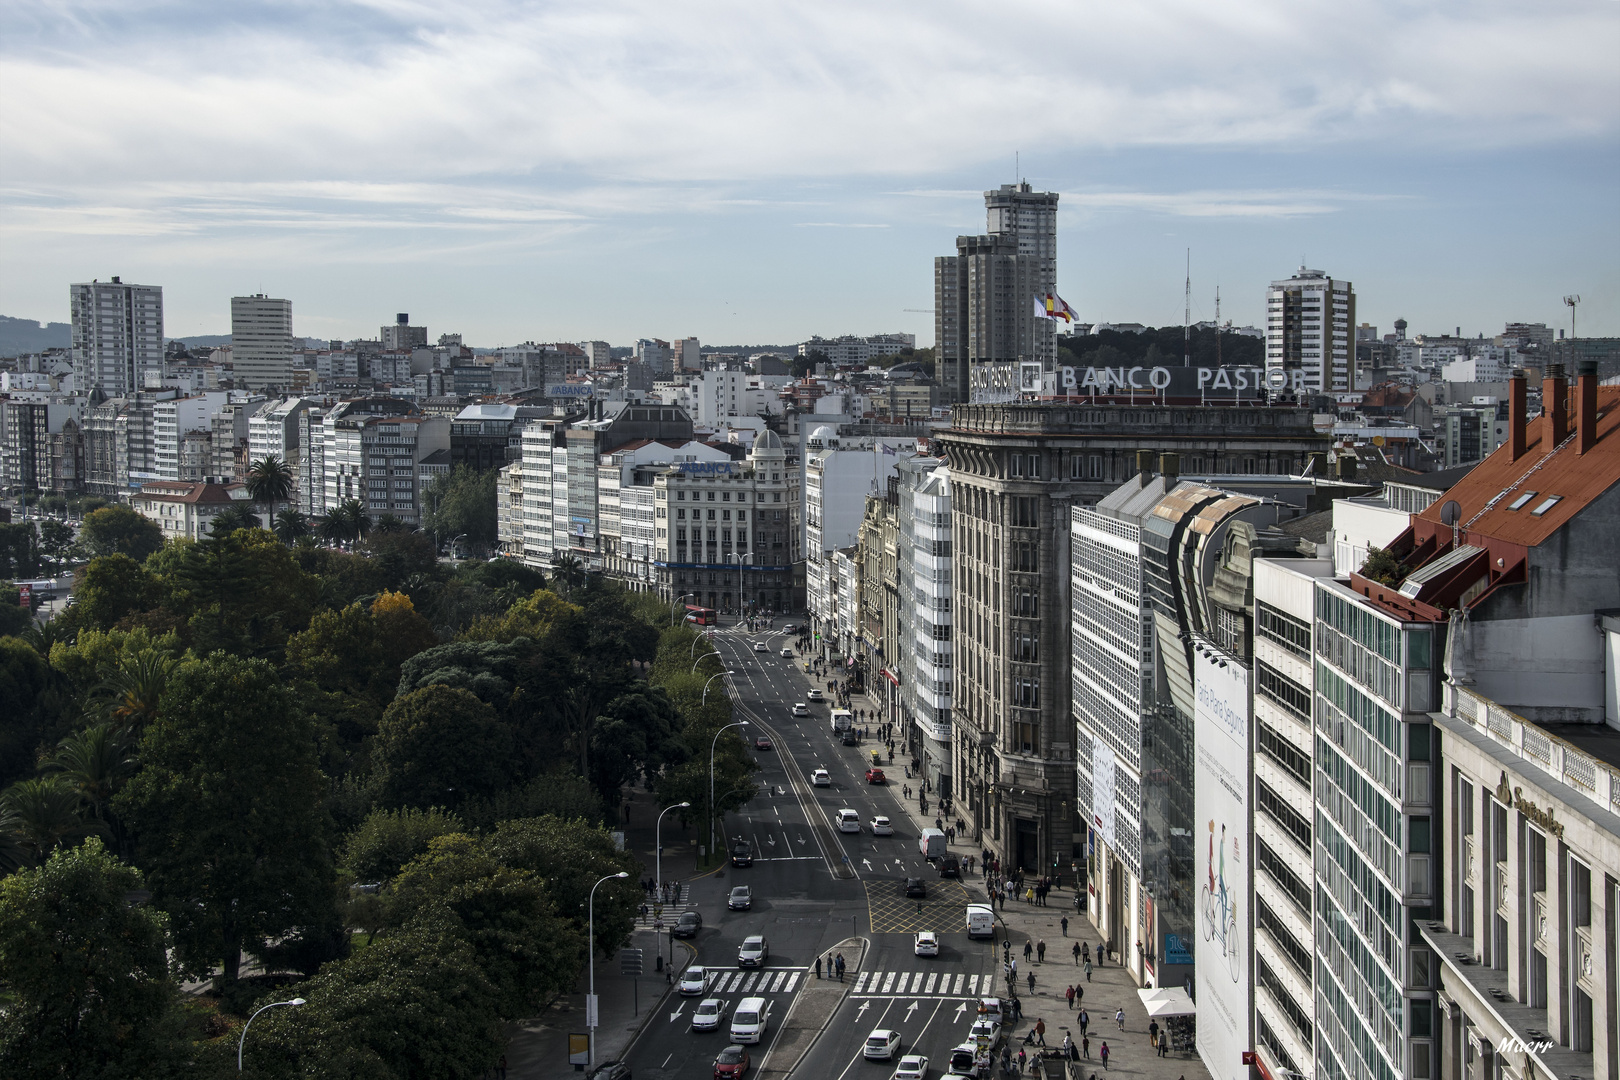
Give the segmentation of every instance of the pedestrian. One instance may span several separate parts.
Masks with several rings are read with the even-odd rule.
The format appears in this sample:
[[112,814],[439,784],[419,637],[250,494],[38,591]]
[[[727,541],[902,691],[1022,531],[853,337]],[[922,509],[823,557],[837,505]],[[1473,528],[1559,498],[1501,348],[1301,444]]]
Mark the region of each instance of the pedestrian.
[[1118,1026],[1119,1031],[1124,1032],[1125,1030],[1125,1020],[1122,1007],[1117,1010],[1115,1019]]
[[1060,923],[1063,936],[1066,938],[1069,921],[1066,915],[1061,918]]
[[1023,1072],[1027,1058],[1026,1051],[1021,1048],[1018,1053],[1016,1058],[1018,1070]]
[[1074,958],[1074,964],[1079,967],[1082,949],[1080,944],[1076,942],[1071,950]]
[[1061,1048],[1065,1058],[1070,1057],[1072,1052],[1073,1044],[1071,1036],[1066,1032],[1061,1045]]
[[1044,956],[1046,949],[1044,940],[1039,940],[1036,947],[1037,957],[1039,962],[1044,963]]
[[1099,1055],[1106,1071],[1108,1068],[1108,1062],[1110,1054],[1106,1041],[1103,1041],[1100,1046]]
[[1084,994],[1083,985],[1076,985],[1076,994],[1077,1002],[1083,1002],[1083,996]]
[[1089,1012],[1082,1006],[1079,1013],[1079,1022],[1084,1035],[1089,1027]]
[[1017,965],[1017,960],[1015,956],[1010,962],[1010,977],[1012,980],[1016,980],[1018,972]]
[[1090,1059],[1089,1042],[1089,1037],[1083,1030],[1082,1037],[1082,1053],[1086,1059]]
[[822,978],[822,961],[818,954],[815,964],[815,969],[816,977],[818,980]]
[[1031,942],[1027,941],[1026,942],[1023,949],[1023,953],[1026,964],[1030,961],[1034,948]]
[[1089,961],[1090,957],[1090,950],[1089,943],[1086,943],[1080,946],[1080,951],[1082,956]]
[[1075,999],[1075,991],[1073,986],[1069,985],[1065,991],[1065,998],[1069,1009],[1072,1011]]
[[1030,994],[1033,995],[1035,983],[1035,977],[1032,971],[1026,976]]
[[1091,981],[1092,969],[1092,963],[1090,959],[1086,959],[1083,965],[1085,976],[1088,983]]
[[846,967],[844,959],[840,952],[836,959],[838,977],[841,984],[844,980],[844,976]]
[[1157,1047],[1159,1031],[1159,1027],[1156,1020],[1152,1020],[1149,1025],[1150,1045]]
[[1159,1057],[1167,1057],[1169,1040],[1169,1033],[1167,1027],[1160,1035],[1157,1047]]
[[1040,1045],[1045,1046],[1044,1034],[1046,1029],[1043,1019],[1038,1018],[1034,1028],[1035,1033]]

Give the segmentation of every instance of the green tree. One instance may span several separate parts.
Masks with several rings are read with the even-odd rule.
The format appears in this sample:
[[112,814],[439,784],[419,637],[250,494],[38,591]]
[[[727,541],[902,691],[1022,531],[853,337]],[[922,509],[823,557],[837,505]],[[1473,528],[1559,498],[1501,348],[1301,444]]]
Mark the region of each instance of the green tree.
[[45,766],[79,793],[91,817],[113,831],[117,831],[110,813],[110,800],[134,772],[137,764],[133,749],[134,743],[126,729],[112,723],[101,723],[76,732],[60,741],[55,755]]
[[410,530],[382,530],[379,523],[357,548],[372,562],[384,588],[397,591],[415,574],[432,574],[436,568],[436,555],[432,540],[424,534]]
[[587,572],[584,564],[577,556],[564,552],[554,554],[551,561],[552,567],[551,575],[552,585],[565,597],[571,597],[576,590],[584,586],[587,579]]
[[20,1080],[70,1077],[97,1080],[168,1074],[187,1053],[177,1023],[177,991],[168,974],[164,918],[151,908],[129,902],[128,895],[142,886],[141,874],[113,857],[94,839],[78,847],[59,850],[41,868],[21,871],[0,882],[0,968],[6,972],[9,1001],[0,1014],[0,1074]]
[[317,732],[291,691],[270,664],[218,654],[182,664],[171,677],[158,718],[148,726],[139,746],[143,769],[114,797],[113,808],[134,835],[139,864],[147,868],[157,902],[173,921],[177,952],[188,971],[202,975],[220,961],[222,986],[236,982],[243,948],[257,948],[265,938],[331,920],[333,873],[328,854],[329,816],[323,802],[328,783],[317,767]]
[[157,523],[146,518],[127,506],[107,506],[96,510],[85,517],[80,530],[80,539],[90,556],[125,555],[140,563],[164,545],[163,533]]
[[215,514],[210,524],[210,533],[214,536],[223,536],[241,529],[258,529],[261,525],[261,519],[245,505],[231,505]]
[[423,519],[424,528],[435,535],[440,543],[446,543],[464,534],[468,544],[476,550],[488,550],[496,541],[496,496],[497,470],[478,471],[465,464],[459,464],[449,473],[436,476],[424,493],[423,503],[427,510]]
[[1408,573],[1407,569],[1398,557],[1388,550],[1374,546],[1369,548],[1367,555],[1359,572],[1368,579],[1392,588],[1399,586]]
[[179,661],[158,647],[127,648],[119,652],[102,679],[93,689],[90,699],[93,710],[102,713],[114,724],[121,728],[138,732],[157,716],[163,695]]
[[361,826],[346,836],[338,852],[338,865],[358,882],[384,882],[394,877],[407,862],[428,850],[429,842],[437,837],[463,831],[462,821],[453,813],[437,808],[423,810],[405,808],[398,810],[376,810],[369,814]]
[[106,830],[101,822],[88,815],[84,796],[65,777],[55,775],[16,781],[0,795],[0,799],[13,822],[13,829],[31,862],[38,864],[61,846],[70,846],[87,837],[101,834]]
[[15,586],[8,583],[0,583],[0,636],[18,636],[26,632],[34,623],[31,605],[25,606],[21,603],[20,592]]
[[39,547],[42,553],[49,558],[58,570],[76,541],[72,527],[65,522],[53,519],[47,519],[39,523]]
[[284,543],[291,545],[301,537],[310,535],[313,530],[306,515],[295,509],[289,509],[278,512],[274,520],[274,534]]
[[117,553],[94,558],[81,572],[75,594],[77,598],[74,613],[81,626],[106,631],[128,616],[155,606],[160,599],[160,584],[157,578],[128,554]]
[[601,878],[624,870],[631,879],[604,882],[595,894],[596,950],[606,956],[628,941],[643,893],[634,883],[643,868],[632,853],[617,850],[611,832],[581,820],[538,817],[500,822],[487,840],[487,850],[501,865],[531,871],[545,883],[546,892],[557,913],[569,919],[581,932],[587,927],[587,901],[592,887]]
[[267,507],[267,519],[274,521],[276,516],[275,503],[287,501],[291,495],[294,479],[291,468],[277,455],[269,455],[252,463],[247,473],[246,484],[249,493],[255,502]]
[[60,676],[34,647],[19,637],[0,638],[0,785],[31,774],[41,754],[46,753],[68,730],[68,690]]
[[433,685],[399,696],[383,715],[373,750],[378,800],[386,806],[455,807],[468,798],[488,795],[508,786],[515,778],[514,757],[516,738],[511,725],[499,717],[494,709],[467,690],[441,685]]
[[0,578],[14,579],[35,577],[40,569],[40,556],[37,537],[33,524],[27,521],[5,524],[0,522]]

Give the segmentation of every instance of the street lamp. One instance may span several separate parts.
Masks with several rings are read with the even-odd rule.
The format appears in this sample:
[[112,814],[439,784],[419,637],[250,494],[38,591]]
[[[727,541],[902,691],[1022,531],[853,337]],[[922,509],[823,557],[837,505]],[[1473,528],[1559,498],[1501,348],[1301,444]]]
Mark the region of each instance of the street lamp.
[[[720,734],[731,727],[746,726],[750,721],[744,720],[726,725],[719,729],[711,742],[710,773],[709,826],[709,853],[713,854],[714,820],[714,764],[715,750]],[[705,697],[708,689],[705,685]]]
[[689,649],[689,660],[695,655],[695,648],[697,643],[705,640],[705,633],[700,630]]
[[[719,659],[718,650],[714,650],[706,653],[701,657],[697,657],[688,675],[695,675],[698,667],[706,660],[712,658]],[[723,671],[719,674],[728,674],[729,672]]]
[[716,679],[733,674],[731,670],[723,670],[710,677],[704,685],[702,698],[700,701],[700,708],[706,706],[706,697],[710,684]]
[[671,604],[671,626],[675,625],[675,611],[681,600],[691,597],[695,597],[699,594],[689,592],[685,594],[675,597]]
[[594,894],[598,886],[608,880],[628,878],[628,873],[622,871],[615,874],[605,876],[597,881],[590,892],[588,912],[589,928],[588,945],[589,965],[589,992],[587,1004],[587,1022],[589,1030],[589,1064],[595,1066],[594,1037],[598,1022],[598,1004],[594,989]]
[[[666,808],[659,814],[655,827],[655,855],[656,865],[655,874],[658,886],[661,890],[663,884],[661,873],[661,827],[662,817],[672,810],[691,807],[690,802],[682,802]],[[672,962],[672,945],[670,960]],[[663,936],[660,931],[658,936]]]
[[239,1073],[243,1071],[243,1050],[245,1043],[245,1037],[253,1020],[260,1013],[268,1009],[280,1006],[300,1006],[306,1003],[304,998],[294,998],[287,1001],[270,1003],[257,1009],[251,1016],[243,1028],[239,1040],[238,1067]]

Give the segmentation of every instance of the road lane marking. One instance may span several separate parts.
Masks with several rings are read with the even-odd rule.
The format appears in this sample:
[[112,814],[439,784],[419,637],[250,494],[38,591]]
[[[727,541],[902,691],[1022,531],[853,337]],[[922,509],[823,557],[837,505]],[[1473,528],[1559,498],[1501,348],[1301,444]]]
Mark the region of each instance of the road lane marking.
[[890,971],[885,974],[884,981],[881,992],[886,994],[891,992],[895,977],[896,972]]
[[793,971],[784,987],[782,992],[789,993],[793,993],[800,978],[801,972],[797,971]]
[[953,994],[960,994],[963,989],[964,979],[965,975],[960,973],[955,976],[951,992]]
[[860,973],[852,992],[855,993],[860,993],[864,988],[868,978],[869,972],[864,971]]
[[938,977],[936,973],[930,973],[927,977],[922,993],[927,994],[934,994],[936,981]]

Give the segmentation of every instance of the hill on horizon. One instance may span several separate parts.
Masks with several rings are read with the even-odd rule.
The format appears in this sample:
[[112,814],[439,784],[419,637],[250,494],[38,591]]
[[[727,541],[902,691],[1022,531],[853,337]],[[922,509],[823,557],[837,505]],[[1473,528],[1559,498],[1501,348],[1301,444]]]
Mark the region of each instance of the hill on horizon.
[[68,348],[71,341],[71,327],[68,323],[54,322],[43,324],[34,320],[0,316],[0,356],[7,357],[40,352],[50,348]]

